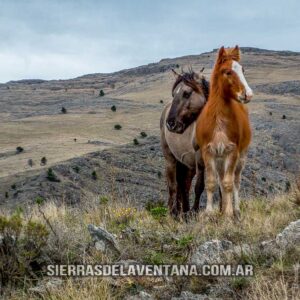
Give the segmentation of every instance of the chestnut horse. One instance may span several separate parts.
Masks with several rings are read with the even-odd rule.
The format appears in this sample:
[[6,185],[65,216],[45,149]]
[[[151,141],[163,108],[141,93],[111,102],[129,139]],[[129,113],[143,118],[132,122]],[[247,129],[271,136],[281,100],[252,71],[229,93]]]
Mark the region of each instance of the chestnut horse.
[[195,138],[195,122],[207,100],[209,85],[203,76],[192,72],[186,73],[179,75],[173,70],[176,80],[172,89],[173,101],[167,104],[162,113],[160,122],[161,140],[162,151],[166,161],[166,176],[169,194],[168,206],[171,214],[176,217],[182,213],[186,214],[190,210],[189,203],[189,194],[192,181],[196,173],[197,165],[199,170],[197,173],[197,178],[195,188],[195,200],[193,210],[197,212],[199,208],[200,197],[204,189],[204,166],[202,165],[193,145]]
[[239,192],[241,172],[245,163],[246,153],[251,140],[251,132],[247,108],[244,104],[248,103],[253,95],[251,88],[248,85],[244,75],[244,70],[240,63],[240,51],[238,45],[234,48],[227,48],[221,47],[211,76],[210,91],[208,101],[197,121],[196,130],[196,139],[201,150],[206,172],[205,184],[207,193],[207,204],[206,211],[212,211],[213,193],[218,179],[222,194],[221,211],[226,215],[239,217],[240,213],[239,204]]

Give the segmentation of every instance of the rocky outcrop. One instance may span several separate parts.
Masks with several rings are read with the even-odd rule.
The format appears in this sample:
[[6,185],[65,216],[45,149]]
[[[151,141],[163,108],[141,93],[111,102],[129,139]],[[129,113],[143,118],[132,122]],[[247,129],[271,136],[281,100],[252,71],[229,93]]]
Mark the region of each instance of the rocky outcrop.
[[118,243],[116,239],[113,234],[110,233],[103,228],[101,227],[97,227],[91,224],[89,225],[88,226],[88,230],[91,236],[94,243],[95,248],[99,251],[103,252],[104,253],[108,253],[110,252],[114,254],[120,254]]

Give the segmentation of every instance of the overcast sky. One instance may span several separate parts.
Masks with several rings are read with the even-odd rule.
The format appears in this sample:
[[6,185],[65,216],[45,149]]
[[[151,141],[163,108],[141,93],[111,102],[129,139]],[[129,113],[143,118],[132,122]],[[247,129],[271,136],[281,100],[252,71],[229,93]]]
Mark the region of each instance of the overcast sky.
[[211,50],[222,45],[228,46],[236,44],[271,49],[300,51],[300,0],[249,0],[245,1],[241,0],[132,0],[59,0],[0,0],[0,82],[28,78],[54,79],[74,77],[89,73],[109,72],[157,61],[163,58],[195,54]]

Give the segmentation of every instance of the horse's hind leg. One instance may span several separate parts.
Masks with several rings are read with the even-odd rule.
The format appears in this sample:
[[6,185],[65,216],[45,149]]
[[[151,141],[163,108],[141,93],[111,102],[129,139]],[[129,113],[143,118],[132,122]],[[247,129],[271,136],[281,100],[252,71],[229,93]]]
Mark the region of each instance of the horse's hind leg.
[[199,211],[200,199],[200,198],[205,186],[204,183],[204,169],[202,166],[201,168],[199,167],[197,171],[195,189],[195,198],[193,208],[194,213]]
[[195,174],[195,171],[190,169],[181,163],[177,161],[176,180],[177,178],[177,201],[180,206],[180,210],[185,214],[190,210],[189,198],[189,194],[192,182],[192,180]]

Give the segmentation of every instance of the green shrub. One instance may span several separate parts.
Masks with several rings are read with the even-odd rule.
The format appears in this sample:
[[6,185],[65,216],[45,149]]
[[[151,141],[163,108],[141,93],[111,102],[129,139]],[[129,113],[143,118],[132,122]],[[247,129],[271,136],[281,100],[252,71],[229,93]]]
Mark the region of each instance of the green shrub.
[[93,180],[97,180],[98,176],[95,170],[92,172],[92,178]]
[[144,260],[145,262],[149,264],[159,265],[164,264],[165,260],[165,256],[164,253],[151,250],[145,255]]
[[160,102],[162,104],[165,102],[161,99]]
[[79,173],[80,169],[79,166],[73,166],[73,170],[77,173]]
[[47,158],[46,157],[42,157],[41,159],[41,163],[39,163],[43,166],[47,164]]
[[142,138],[146,138],[147,136],[146,132],[142,131],[140,134]]
[[112,107],[111,105],[111,110],[114,112],[116,112],[117,109],[115,105],[113,105]]
[[193,236],[191,235],[186,235],[188,236],[184,236],[180,238],[177,242],[177,245],[181,248],[185,248],[190,245],[191,245],[191,244],[193,240]]
[[20,146],[19,145],[16,149],[17,154],[22,153],[24,150],[24,148]]
[[53,168],[49,168],[47,171],[47,175],[46,177],[49,181],[54,182],[60,182],[60,179],[58,178],[57,177],[52,169]]
[[28,161],[27,162],[30,167],[32,167],[34,164],[32,159],[28,159]]
[[16,213],[9,217],[0,216],[0,234],[2,238],[2,241],[0,245],[0,285],[4,286],[8,284],[11,285],[20,284],[24,284],[24,278],[30,279],[36,277],[36,275],[42,272],[43,256],[43,249],[46,245],[49,234],[45,226],[41,223],[30,220],[26,221],[23,219],[21,213]]
[[44,203],[45,199],[43,197],[39,196],[38,197],[37,196],[35,200],[36,204],[40,205]]
[[109,197],[105,196],[100,196],[99,199],[99,203],[104,205],[108,203],[109,201]]
[[120,124],[116,124],[115,126],[114,124],[114,129],[118,130],[122,129],[122,126]]
[[166,207],[160,206],[161,207],[157,207],[150,209],[150,213],[154,219],[160,220],[168,215],[167,214],[168,211]]
[[62,107],[61,110],[62,113],[65,114],[67,113],[67,109],[64,107]]
[[15,190],[16,188],[16,184],[12,184],[11,186],[12,187],[10,188]]
[[5,194],[5,198],[8,198],[9,196],[8,192],[6,190]]
[[99,95],[99,97],[101,97],[105,95],[105,94],[103,90],[100,90]]
[[139,143],[138,139],[134,138],[133,141],[134,146],[135,145],[139,145]]

